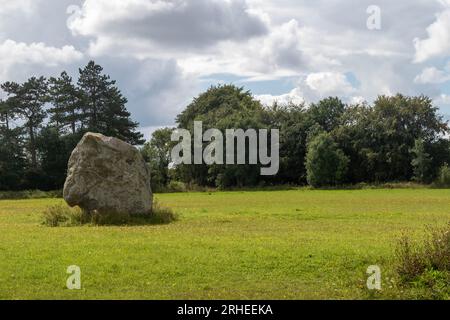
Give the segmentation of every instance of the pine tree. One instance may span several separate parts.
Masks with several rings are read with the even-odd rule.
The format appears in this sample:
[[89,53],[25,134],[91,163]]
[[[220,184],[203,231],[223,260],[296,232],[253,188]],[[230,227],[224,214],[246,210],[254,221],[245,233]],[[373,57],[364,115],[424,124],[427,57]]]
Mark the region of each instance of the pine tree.
[[82,121],[81,108],[81,93],[73,83],[71,78],[64,70],[58,79],[53,77],[49,79],[49,94],[53,107],[54,108],[49,109],[50,116],[50,124],[57,128],[60,131],[64,132],[68,127],[73,135],[77,132],[77,124]]
[[127,100],[116,87],[109,88],[108,99],[105,105],[105,109],[101,119],[101,124],[104,129],[104,133],[107,135],[116,137],[134,145],[142,144],[145,142],[141,133],[134,131],[138,128],[138,123],[131,121],[131,115],[127,110],[125,106],[128,101]]
[[11,129],[4,126],[0,126],[0,190],[17,190],[20,188],[23,181],[26,164],[26,160],[23,151],[22,128],[18,127]]
[[6,101],[0,100],[0,125],[5,127],[6,129],[10,129],[10,121],[15,119],[15,114],[13,109],[11,105]]
[[143,144],[142,134],[135,131],[139,124],[132,121],[129,113],[125,107],[127,100],[116,86],[116,81],[110,79],[108,75],[103,74],[103,68],[91,60],[85,68],[79,70],[80,74],[78,85],[82,93],[82,100],[84,108],[85,119],[84,123],[88,130],[116,137],[132,144]]
[[31,168],[36,169],[38,165],[36,142],[36,138],[38,131],[42,124],[46,116],[46,112],[44,108],[45,103],[48,101],[47,90],[47,83],[44,77],[37,78],[33,77],[22,84],[11,82],[4,83],[1,87],[9,96],[7,103],[17,114],[21,118],[25,121],[23,127],[27,130],[28,138],[27,148],[31,158]]
[[109,87],[114,85],[116,81],[111,81],[109,76],[102,74],[103,68],[95,63],[94,61],[90,61],[84,69],[79,69],[80,77],[79,75],[78,85],[82,93],[82,97],[85,119],[85,125],[88,130],[97,132],[101,132],[100,122],[100,118],[105,108],[106,93]]
[[14,190],[19,189],[23,178],[25,167],[25,157],[23,153],[23,136],[22,128],[18,127],[12,128],[10,121],[16,118],[14,110],[8,101],[0,101],[0,190]]

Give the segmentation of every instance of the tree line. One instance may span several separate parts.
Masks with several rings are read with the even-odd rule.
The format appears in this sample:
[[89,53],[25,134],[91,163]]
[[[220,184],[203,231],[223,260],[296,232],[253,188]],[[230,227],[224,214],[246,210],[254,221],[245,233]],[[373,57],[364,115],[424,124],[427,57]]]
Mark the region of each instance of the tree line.
[[52,190],[61,189],[65,180],[68,160],[72,151],[85,132],[92,131],[119,138],[134,145],[144,145],[140,150],[152,169],[152,186],[157,191],[179,184],[226,188],[283,184],[306,185],[317,187],[362,183],[378,183],[400,181],[432,182],[443,172],[449,172],[450,154],[449,128],[431,99],[425,96],[380,96],[371,104],[346,104],[336,97],[330,97],[309,105],[295,104],[264,106],[243,88],[232,85],[213,86],[195,98],[176,118],[177,127],[189,130],[193,134],[194,121],[202,121],[204,130],[215,128],[223,132],[227,129],[280,129],[280,169],[276,176],[260,176],[260,165],[171,165],[170,152],[175,143],[171,141],[172,128],[163,128],[154,132],[151,139],[146,143],[126,107],[127,101],[113,80],[103,72],[103,68],[92,61],[80,70],[76,82],[64,71],[56,78],[33,77],[22,83],[8,82],[1,84],[4,99],[0,101],[0,190],[20,190],[31,189]]
[[59,76],[47,79],[43,77],[32,77],[23,83],[7,82],[0,84],[4,99],[0,100],[0,190],[19,190],[30,189],[53,190],[62,188],[66,175],[67,163],[71,153],[85,132],[90,131],[116,137],[135,145],[144,144],[143,135],[136,131],[138,123],[132,121],[130,113],[126,109],[127,100],[110,77],[103,73],[103,68],[91,60],[85,67],[79,70],[79,76],[76,83],[64,70]]
[[171,168],[170,151],[174,144],[170,139],[173,128],[164,128],[154,132],[151,140],[144,145],[142,152],[152,169],[153,185],[155,189],[165,190],[168,185],[180,182],[191,185],[218,187],[224,188],[283,184],[310,185],[315,187],[336,186],[345,184],[417,181],[421,183],[431,183],[442,171],[449,172],[447,165],[450,161],[449,127],[430,98],[423,96],[410,97],[399,94],[392,96],[380,96],[371,104],[346,104],[336,97],[330,97],[310,105],[298,104],[263,106],[250,92],[233,85],[218,85],[197,96],[176,118],[177,127],[187,129],[193,134],[193,121],[202,121],[204,129],[217,128],[224,132],[228,128],[255,129],[280,129],[280,170],[276,176],[260,176],[260,165],[180,165]]

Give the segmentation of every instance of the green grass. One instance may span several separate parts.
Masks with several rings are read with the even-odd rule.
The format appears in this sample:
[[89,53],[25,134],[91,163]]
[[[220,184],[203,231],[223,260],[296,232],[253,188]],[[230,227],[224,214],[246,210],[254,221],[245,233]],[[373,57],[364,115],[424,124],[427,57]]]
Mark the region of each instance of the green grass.
[[[178,221],[163,225],[123,226],[92,226],[51,228],[41,225],[42,213],[46,207],[63,202],[58,199],[0,200],[0,299],[268,299],[355,299],[378,298],[415,298],[418,293],[413,289],[399,287],[395,282],[393,263],[394,247],[403,232],[418,240],[425,236],[425,225],[443,225],[450,220],[450,190],[426,189],[378,190],[315,191],[309,190],[162,194],[155,196],[162,205],[172,208],[180,216]],[[366,270],[369,265],[381,266],[383,280],[381,293],[372,293],[365,289]],[[66,270],[69,265],[80,265],[82,274],[82,290],[66,290]]]

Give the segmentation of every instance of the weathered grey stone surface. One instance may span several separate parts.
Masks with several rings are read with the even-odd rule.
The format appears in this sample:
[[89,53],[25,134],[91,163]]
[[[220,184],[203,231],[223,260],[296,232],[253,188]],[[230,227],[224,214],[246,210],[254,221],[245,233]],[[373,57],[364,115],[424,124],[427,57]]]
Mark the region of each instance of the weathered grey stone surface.
[[133,146],[118,139],[95,133],[86,133],[72,153],[68,166],[68,174],[64,187],[64,199],[71,206],[78,206],[90,212],[96,211],[100,214],[104,213],[113,214],[150,214],[152,206],[152,194],[150,184],[150,172],[140,152]]

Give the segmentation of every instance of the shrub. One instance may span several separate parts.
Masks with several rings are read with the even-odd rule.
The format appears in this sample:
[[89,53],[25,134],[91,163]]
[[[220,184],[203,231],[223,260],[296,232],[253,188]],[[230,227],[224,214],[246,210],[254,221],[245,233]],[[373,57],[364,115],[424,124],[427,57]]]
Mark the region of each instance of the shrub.
[[[426,299],[431,299],[436,300],[441,299],[448,300],[450,297],[450,275],[448,272],[444,272],[436,270],[427,269],[411,283],[413,287],[420,290],[419,293],[419,298]],[[424,292],[423,288],[428,289]]]
[[[450,222],[445,228],[429,228],[428,236],[423,244],[413,243],[408,237],[403,237],[399,243],[396,252],[396,256],[398,263],[396,270],[400,278],[403,283],[426,283],[430,284],[430,281],[424,281],[433,275],[440,279],[450,276]],[[450,283],[448,289],[450,293]]]
[[437,187],[448,188],[450,187],[450,168],[447,163],[440,168],[438,176],[436,180],[435,184]]
[[424,252],[426,253],[427,261],[427,266],[432,269],[435,270],[450,272],[450,222],[446,228],[434,229],[430,229],[430,235],[429,239],[425,244]]
[[421,252],[415,244],[407,237],[403,236],[399,241],[396,251],[396,256],[398,264],[396,269],[400,277],[403,282],[407,282],[412,281],[426,270],[426,263],[424,258]]
[[333,139],[328,133],[319,133],[308,145],[308,151],[306,157],[307,178],[308,184],[314,187],[333,186],[338,185],[343,183],[348,167],[349,159],[338,146]]
[[185,192],[187,191],[187,187],[186,187],[185,183],[178,181],[170,181],[170,182],[167,187],[168,191],[171,192]]
[[87,224],[96,225],[148,225],[167,224],[177,220],[178,216],[169,208],[161,206],[156,200],[153,205],[153,206],[151,215],[135,215],[112,213],[105,213],[99,214],[97,211],[89,212],[84,211],[79,208],[70,208],[64,204],[57,205],[48,207],[43,214],[43,224],[51,227],[66,226],[78,226]]

